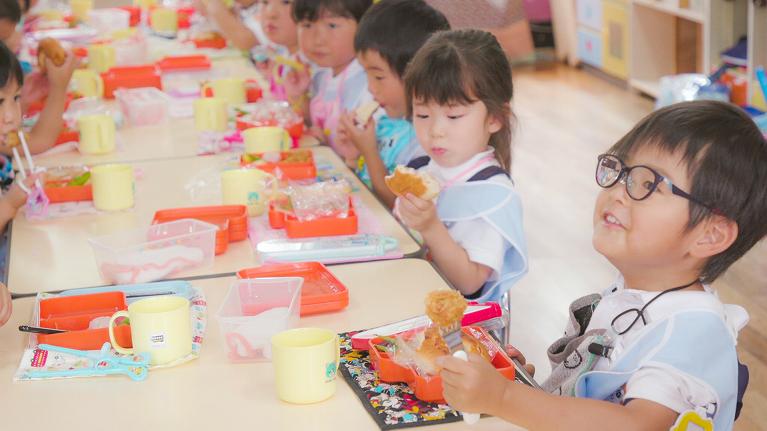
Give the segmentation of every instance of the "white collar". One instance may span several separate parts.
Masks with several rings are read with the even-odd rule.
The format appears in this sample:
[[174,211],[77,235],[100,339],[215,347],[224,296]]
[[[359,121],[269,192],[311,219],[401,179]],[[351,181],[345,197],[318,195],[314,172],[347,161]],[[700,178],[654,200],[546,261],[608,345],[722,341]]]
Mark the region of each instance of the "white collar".
[[[489,166],[501,166],[493,155],[495,150],[490,146],[489,149],[473,156],[465,162],[457,166],[451,167],[443,167],[439,165],[432,159],[429,163],[427,168],[429,172],[436,176],[441,183],[452,181],[457,183],[464,182],[481,170]],[[489,160],[484,164],[479,161],[490,156],[491,160]],[[460,175],[460,179],[455,177]],[[472,169],[472,165],[475,165]]]
[[327,68],[327,70],[330,75],[331,81],[339,81],[342,79],[349,79],[359,73],[365,73],[363,68],[356,58],[345,67],[343,71],[334,76],[332,74],[333,72],[331,68]]

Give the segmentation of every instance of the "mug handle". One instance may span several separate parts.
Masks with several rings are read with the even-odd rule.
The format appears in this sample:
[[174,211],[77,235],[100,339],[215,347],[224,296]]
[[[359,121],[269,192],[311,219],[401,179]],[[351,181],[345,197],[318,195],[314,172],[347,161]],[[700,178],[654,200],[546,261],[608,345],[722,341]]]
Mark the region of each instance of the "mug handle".
[[129,317],[128,311],[122,310],[112,315],[110,319],[109,326],[108,325],[110,341],[114,349],[121,354],[132,355],[134,351],[133,349],[124,348],[117,343],[114,333],[114,323],[117,318],[122,317]]
[[291,149],[292,145],[292,139],[289,134],[287,130],[283,129],[283,135],[282,140],[281,151],[286,151]]
[[104,93],[104,85],[103,80],[99,74],[96,74],[95,78],[94,79],[96,83],[96,85],[98,97],[103,97]]

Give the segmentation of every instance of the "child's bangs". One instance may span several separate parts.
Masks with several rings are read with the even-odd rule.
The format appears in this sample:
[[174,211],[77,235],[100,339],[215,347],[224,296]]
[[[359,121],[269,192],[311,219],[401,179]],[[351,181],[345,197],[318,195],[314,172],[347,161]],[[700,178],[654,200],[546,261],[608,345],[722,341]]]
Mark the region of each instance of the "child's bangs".
[[293,11],[293,17],[296,22],[305,21],[315,22],[320,18],[323,13],[328,13],[332,15],[342,17],[355,19],[351,12],[347,10],[342,0],[305,0],[296,2]]
[[467,70],[462,67],[463,63],[454,49],[441,52],[432,52],[431,58],[426,59],[419,64],[413,64],[412,69],[408,71],[408,77],[406,81],[409,85],[408,93],[413,103],[416,101],[426,103],[432,102],[442,105],[460,104],[461,105],[470,104],[476,101],[473,82]]

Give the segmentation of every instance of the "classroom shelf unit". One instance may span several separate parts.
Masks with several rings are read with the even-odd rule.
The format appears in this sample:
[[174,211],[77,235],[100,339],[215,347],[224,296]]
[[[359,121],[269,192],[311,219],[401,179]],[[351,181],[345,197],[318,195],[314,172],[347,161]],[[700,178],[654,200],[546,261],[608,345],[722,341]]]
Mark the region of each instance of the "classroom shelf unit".
[[767,66],[767,8],[756,6],[752,0],[574,0],[576,14],[574,20],[576,61],[587,64],[628,83],[629,87],[653,97],[659,94],[659,81],[662,76],[683,73],[709,73],[721,64],[720,53],[735,44],[741,36],[748,35],[749,51],[750,99],[758,106],[763,103],[753,71],[755,66],[762,65]]

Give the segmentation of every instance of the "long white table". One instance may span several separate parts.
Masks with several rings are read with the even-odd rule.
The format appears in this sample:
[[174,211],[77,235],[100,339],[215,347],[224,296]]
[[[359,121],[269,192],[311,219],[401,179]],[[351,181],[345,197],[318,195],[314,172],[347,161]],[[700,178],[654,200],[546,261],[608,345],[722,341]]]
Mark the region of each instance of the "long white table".
[[[215,315],[233,278],[226,277],[192,281],[193,285],[204,290],[208,304],[208,325],[200,357],[196,360],[174,368],[151,371],[145,382],[134,382],[123,376],[11,383],[28,336],[15,330],[18,325],[28,323],[34,299],[15,300],[13,317],[0,331],[0,403],[3,407],[3,430],[35,429],[81,430],[86,429],[134,430],[138,429],[197,430],[242,429],[273,430],[374,430],[378,428],[348,385],[339,377],[337,393],[330,399],[314,405],[293,405],[277,400],[271,363],[231,364],[228,360]],[[299,326],[327,328],[339,332],[369,328],[423,313],[425,294],[431,290],[447,288],[446,284],[428,262],[416,259],[399,260],[335,266],[330,269],[350,291],[349,307],[340,312],[302,318]],[[496,418],[483,418],[474,427],[458,422],[425,429],[486,431],[520,429]]]
[[[21,211],[16,217],[11,227],[8,275],[8,286],[15,293],[44,291],[93,286],[105,284],[98,272],[96,263],[88,238],[136,228],[149,226],[157,209],[221,204],[220,190],[217,184],[219,173],[236,154],[217,155],[167,160],[156,160],[132,163],[140,177],[135,184],[135,208],[122,212],[89,214],[42,221],[29,221]],[[383,232],[397,239],[404,255],[419,255],[422,247],[376,198],[354,176],[328,147],[315,147],[315,157],[327,161],[353,181],[359,189],[358,195],[379,221]],[[173,277],[186,277],[231,275],[241,269],[259,264],[248,240],[230,244],[227,253],[216,257],[213,265],[173,274]],[[193,198],[186,187],[194,180],[208,182],[201,195]]]

